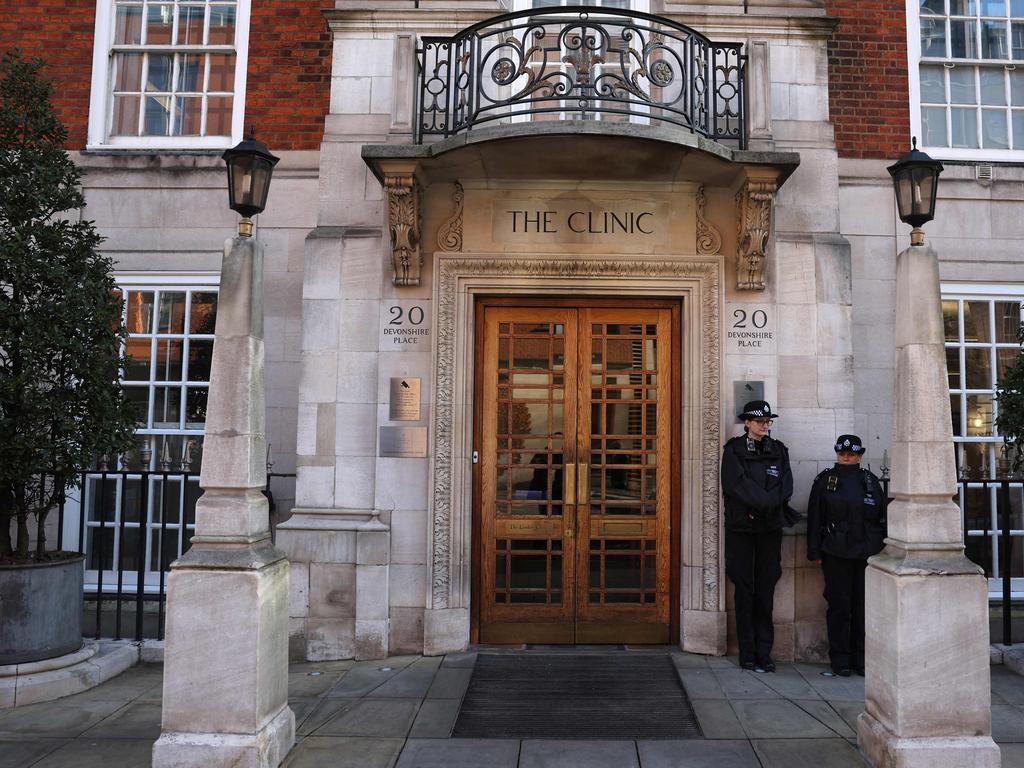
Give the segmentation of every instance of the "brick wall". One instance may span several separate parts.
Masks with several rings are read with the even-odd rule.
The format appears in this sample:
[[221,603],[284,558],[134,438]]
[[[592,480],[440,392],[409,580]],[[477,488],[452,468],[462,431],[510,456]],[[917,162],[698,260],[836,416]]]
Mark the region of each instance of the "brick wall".
[[[274,150],[318,149],[323,133],[324,117],[329,107],[331,41],[320,9],[334,5],[328,0],[273,0],[269,2],[254,0],[251,17],[246,110],[246,124],[256,124],[257,136]],[[54,84],[54,99],[58,114],[69,130],[68,149],[81,149],[86,143],[95,21],[96,0],[33,0],[9,3],[0,19],[0,53],[16,46],[31,56],[37,56],[49,62],[46,74]]]
[[828,46],[830,87],[829,104],[840,157],[893,159],[910,148],[909,95],[907,73],[906,12],[904,0],[826,0],[827,13],[840,21]]

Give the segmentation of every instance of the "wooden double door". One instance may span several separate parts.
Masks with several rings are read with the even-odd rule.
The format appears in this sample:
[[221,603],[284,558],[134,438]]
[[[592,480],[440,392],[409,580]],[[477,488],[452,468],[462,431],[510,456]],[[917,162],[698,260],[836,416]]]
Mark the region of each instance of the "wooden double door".
[[564,301],[555,306],[538,302],[531,307],[481,303],[478,313],[475,505],[475,582],[476,638],[486,643],[667,643],[676,624],[671,619],[678,552],[673,550],[673,499],[678,497],[674,457],[678,369],[675,358],[679,307],[668,303],[635,306],[595,305],[566,306]]

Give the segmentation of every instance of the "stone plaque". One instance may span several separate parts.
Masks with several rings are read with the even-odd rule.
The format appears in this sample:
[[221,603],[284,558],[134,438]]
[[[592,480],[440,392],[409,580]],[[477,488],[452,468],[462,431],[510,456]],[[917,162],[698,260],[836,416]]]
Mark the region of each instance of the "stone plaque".
[[381,302],[381,332],[379,344],[380,351],[400,351],[404,350],[426,352],[430,352],[430,335],[429,300],[416,300],[385,300]]
[[765,304],[726,304],[725,321],[726,319],[725,350],[726,354],[748,354],[775,355],[777,351],[777,324],[775,309]]
[[384,457],[413,458],[422,458],[427,456],[427,427],[402,427],[380,426],[379,431],[379,456]]
[[389,421],[418,421],[421,417],[420,400],[421,378],[390,378]]

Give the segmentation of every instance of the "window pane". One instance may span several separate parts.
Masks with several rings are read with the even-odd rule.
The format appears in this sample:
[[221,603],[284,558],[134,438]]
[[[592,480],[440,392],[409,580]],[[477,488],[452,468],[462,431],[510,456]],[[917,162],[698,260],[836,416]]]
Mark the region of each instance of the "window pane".
[[179,6],[178,33],[176,43],[180,45],[203,45],[204,6]]
[[233,92],[234,85],[235,55],[209,54],[210,70],[208,91]]
[[982,20],[981,25],[982,58],[993,59],[1004,59],[1009,58],[1007,47],[1007,21]]
[[217,301],[217,294],[210,292],[197,292],[192,294],[191,307],[191,314],[189,332],[195,334],[213,334],[215,329]]
[[137,92],[141,91],[143,55],[138,53],[119,53],[114,56],[115,77],[114,86],[114,91],[132,91]]
[[130,337],[126,343],[125,353],[128,358],[124,373],[124,379],[131,381],[149,381],[151,368],[151,340],[147,338],[136,338]]
[[205,388],[194,388],[190,387],[187,391],[186,398],[186,429],[203,428],[206,418],[208,395],[208,390]]
[[952,142],[953,147],[978,148],[978,140],[976,119],[977,115],[975,109],[967,109],[951,108]]
[[1011,16],[1016,17],[1024,17],[1024,0],[1011,0]]
[[964,341],[969,342],[991,342],[990,330],[989,301],[964,301]]
[[1021,322],[1021,304],[1017,302],[1003,301],[998,301],[994,303],[995,311],[995,329],[996,335],[995,342],[1000,343],[1011,343],[1016,344],[1018,340],[1018,332]]
[[235,5],[212,5],[210,15],[209,45],[233,45],[235,34]]
[[958,437],[963,435],[962,424],[962,420],[961,395],[950,395],[952,423],[952,429],[954,437]]
[[985,436],[993,434],[992,421],[992,395],[966,395],[967,407],[967,436]]
[[925,103],[931,103],[946,104],[943,67],[932,65],[921,65],[920,70],[920,78],[921,100]]
[[212,362],[213,340],[198,340],[192,339],[190,343],[188,373],[188,380],[194,382],[209,382]]
[[173,63],[174,56],[161,54],[157,55],[149,54],[146,90],[150,91],[167,92],[171,90]]
[[159,429],[178,429],[180,424],[180,409],[181,389],[177,387],[156,387],[154,393],[153,427]]
[[1014,59],[1024,59],[1024,23],[1014,21],[1011,25],[1011,37],[1012,55]]
[[950,15],[965,15],[969,16],[976,15],[976,5],[975,0],[950,0]]
[[991,389],[993,385],[991,365],[991,348],[969,348],[965,350],[965,365],[966,371],[965,384],[967,389]]
[[957,342],[959,338],[958,302],[954,300],[944,300],[942,304],[943,318],[944,322],[945,338],[947,342]]
[[1006,105],[1005,79],[1003,71],[999,69],[982,68],[980,71],[981,85],[981,103],[985,105],[998,106]]
[[115,136],[133,136],[138,135],[138,121],[140,101],[140,96],[115,96],[114,99],[111,129],[111,134]]
[[[149,393],[149,387],[124,387],[123,389],[126,398],[139,426],[144,428],[147,426]],[[148,369],[147,374],[145,378],[148,378]]]
[[948,146],[946,127],[946,109],[939,107],[923,107],[922,112],[922,138],[923,146],[936,147],[943,147]]
[[142,6],[128,6],[118,5],[116,10],[114,43],[119,45],[123,44],[134,45],[141,44],[142,30]]
[[1003,348],[997,350],[997,383],[1001,382],[1008,368],[1014,365],[1018,360],[1021,353],[1016,349]]
[[180,91],[201,93],[203,88],[205,57],[200,54],[185,54],[179,58],[179,70],[176,90]]
[[1005,0],[981,0],[981,16],[1006,16],[1006,9]]
[[946,360],[950,389],[960,389],[960,384],[959,348],[954,347],[948,347],[946,350]]
[[982,128],[983,146],[987,148],[1009,149],[1009,141],[1006,117],[1006,112],[1002,110],[982,110]]
[[207,114],[205,135],[211,136],[216,135],[230,135],[231,131],[233,98],[229,96],[212,96],[207,98]]
[[157,381],[180,381],[182,377],[182,364],[183,342],[179,340],[170,340],[162,339],[157,342],[157,349],[156,370],[154,378]]
[[978,58],[978,48],[976,38],[976,22],[968,20],[952,20],[950,24],[951,48],[951,57],[956,58]]
[[923,57],[946,57],[945,20],[922,18],[920,23],[921,31],[921,53]]
[[130,291],[128,295],[127,318],[127,330],[129,334],[152,333],[154,294],[150,291]]
[[1013,134],[1014,148],[1019,149],[1024,148],[1024,111],[1013,111],[1012,116]]
[[976,70],[972,67],[957,66],[949,71],[950,81],[950,101],[954,104],[976,104],[977,100],[975,74]]
[[159,312],[158,333],[172,333],[179,334],[184,332],[185,292],[163,291],[160,295],[160,305]]
[[184,136],[196,136],[201,134],[202,96],[190,96],[184,97],[178,96],[176,100],[175,115],[175,127],[174,134]]
[[1011,104],[1017,106],[1024,106],[1024,69],[1017,69],[1009,72],[1010,82]]
[[168,45],[172,43],[173,20],[173,5],[152,5],[148,6],[146,45]]
[[920,0],[920,10],[921,14],[933,14],[942,15],[945,13],[944,0]]

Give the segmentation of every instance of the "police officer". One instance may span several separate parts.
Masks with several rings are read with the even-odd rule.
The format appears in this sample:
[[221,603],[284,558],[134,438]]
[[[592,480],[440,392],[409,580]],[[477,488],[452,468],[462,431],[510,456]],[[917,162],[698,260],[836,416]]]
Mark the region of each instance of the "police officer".
[[762,672],[775,672],[775,665],[771,657],[774,637],[773,618],[773,602],[775,586],[781,575],[781,551],[782,529],[787,522],[787,503],[793,492],[793,483],[787,448],[769,435],[772,419],[777,418],[767,401],[759,400],[747,403],[739,417],[744,423],[744,434],[727,441],[723,450],[721,477],[724,500],[726,573],[735,586],[735,610],[740,666],[744,669]]
[[822,674],[849,677],[852,671],[864,675],[864,584],[867,559],[882,550],[886,533],[886,499],[878,477],[858,465],[866,449],[857,435],[845,434],[838,437],[835,447],[837,457],[835,465],[817,476],[812,486],[807,511],[807,558],[813,562],[820,562],[824,575],[831,671]]

